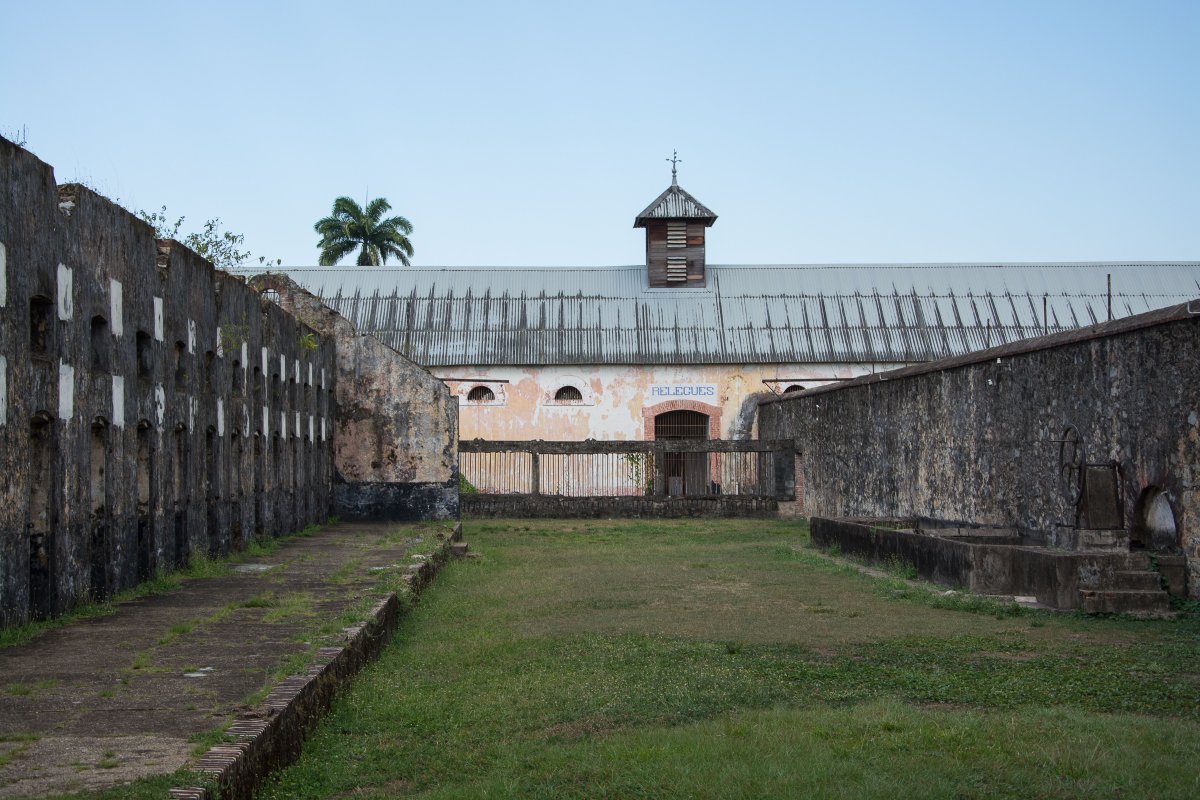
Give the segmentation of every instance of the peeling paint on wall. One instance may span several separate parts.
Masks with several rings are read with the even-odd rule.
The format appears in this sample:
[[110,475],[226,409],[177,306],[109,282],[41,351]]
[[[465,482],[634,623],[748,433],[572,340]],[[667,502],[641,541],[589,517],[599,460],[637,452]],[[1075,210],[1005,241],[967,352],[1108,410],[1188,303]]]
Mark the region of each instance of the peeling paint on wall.
[[165,390],[162,384],[156,384],[154,392],[155,411],[156,421],[156,428],[161,432],[165,423],[166,400]]
[[187,321],[187,352],[192,355],[195,355],[196,335],[196,326],[195,321],[189,318]]
[[[640,440],[646,437],[644,410],[680,398],[698,400],[719,410],[720,438],[743,439],[754,436],[754,414],[744,412],[748,402],[751,411],[760,398],[773,396],[779,384],[814,387],[871,373],[871,365],[830,364],[628,366],[620,365],[469,368],[444,367],[436,370],[459,400],[460,438],[504,440],[536,439],[578,441],[590,438],[601,440]],[[584,402],[564,403],[553,401],[554,393],[565,384],[579,387]],[[466,401],[470,389],[481,384],[495,389],[496,401],[482,403]]]

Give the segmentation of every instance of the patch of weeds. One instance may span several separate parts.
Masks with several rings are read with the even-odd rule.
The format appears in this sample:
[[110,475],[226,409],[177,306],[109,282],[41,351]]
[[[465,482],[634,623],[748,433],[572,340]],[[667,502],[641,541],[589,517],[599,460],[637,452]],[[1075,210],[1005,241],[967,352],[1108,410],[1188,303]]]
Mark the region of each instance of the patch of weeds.
[[172,625],[168,629],[166,633],[157,642],[157,646],[165,646],[171,644],[181,637],[193,631],[198,623],[194,620],[190,620]]
[[212,728],[190,735],[187,741],[192,744],[191,753],[192,757],[200,757],[215,745],[236,741],[236,737],[227,734],[228,722],[226,721]]
[[180,573],[186,578],[203,578],[220,577],[230,573],[228,559],[213,559],[206,551],[201,550],[191,552],[187,567]]
[[129,669],[145,671],[150,670],[152,666],[150,651],[141,651],[135,655],[134,659]]
[[56,688],[60,682],[53,679],[44,679],[38,681],[33,684],[9,684],[6,688],[8,694],[15,696],[28,696],[40,691]]
[[349,582],[361,572],[363,562],[363,558],[352,558],[347,561],[336,571],[330,576],[329,581],[332,583],[341,585]]
[[300,617],[308,617],[314,615],[315,598],[311,593],[303,592],[295,592],[282,595],[277,599],[276,603],[262,618],[264,622],[273,623]]
[[279,601],[274,592],[264,592],[246,599],[237,603],[231,604],[227,608],[272,608],[278,605]]
[[19,734],[6,734],[0,735],[0,744],[16,745],[0,751],[0,768],[5,767],[15,759],[23,756],[33,743],[39,740],[40,736],[33,734],[17,733]]
[[119,764],[116,753],[110,750],[106,750],[103,754],[96,766],[102,769],[111,769],[116,768]]

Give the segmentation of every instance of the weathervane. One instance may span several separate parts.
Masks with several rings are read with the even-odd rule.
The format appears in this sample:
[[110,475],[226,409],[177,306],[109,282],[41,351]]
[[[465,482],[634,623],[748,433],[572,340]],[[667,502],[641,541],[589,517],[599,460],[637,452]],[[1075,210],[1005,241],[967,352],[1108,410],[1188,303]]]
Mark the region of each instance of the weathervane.
[[677,157],[677,151],[673,149],[673,153],[672,157],[666,160],[672,163],[672,185],[677,185],[677,164],[683,161]]

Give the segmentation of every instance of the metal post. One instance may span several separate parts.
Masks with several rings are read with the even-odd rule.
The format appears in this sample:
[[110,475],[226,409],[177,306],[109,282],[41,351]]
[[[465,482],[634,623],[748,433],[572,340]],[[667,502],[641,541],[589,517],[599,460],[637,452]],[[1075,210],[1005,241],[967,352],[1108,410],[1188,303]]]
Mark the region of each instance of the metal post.
[[531,450],[531,494],[536,495],[540,494],[540,454],[536,447]]
[[667,490],[666,463],[665,454],[665,449],[661,444],[657,444],[653,452],[655,461],[654,467],[655,471],[654,491],[654,495],[658,497],[666,496]]

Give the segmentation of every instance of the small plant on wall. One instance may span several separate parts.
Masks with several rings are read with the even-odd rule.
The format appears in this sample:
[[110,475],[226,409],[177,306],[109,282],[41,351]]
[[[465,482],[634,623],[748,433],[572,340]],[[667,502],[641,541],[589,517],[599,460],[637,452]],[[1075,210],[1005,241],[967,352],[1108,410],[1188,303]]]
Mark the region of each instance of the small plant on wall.
[[319,345],[318,337],[314,332],[300,334],[298,341],[298,346],[303,350],[309,352],[315,351]]

